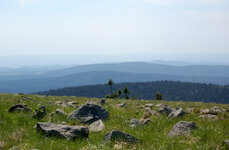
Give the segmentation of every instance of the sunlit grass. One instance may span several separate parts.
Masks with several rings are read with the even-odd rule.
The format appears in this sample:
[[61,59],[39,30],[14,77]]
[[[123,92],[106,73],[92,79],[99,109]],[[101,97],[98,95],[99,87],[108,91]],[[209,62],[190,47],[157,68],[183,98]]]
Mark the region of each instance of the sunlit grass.
[[[203,109],[218,106],[222,108],[229,109],[228,105],[210,103],[184,102],[151,101],[125,100],[107,100],[107,104],[102,106],[107,109],[109,113],[109,119],[104,121],[105,126],[105,130],[101,132],[89,134],[89,140],[84,140],[68,141],[64,139],[50,138],[36,132],[35,126],[37,122],[45,122],[49,121],[55,123],[66,122],[71,125],[83,125],[78,121],[71,121],[67,120],[67,116],[62,116],[56,115],[50,116],[55,110],[59,108],[64,110],[65,112],[69,113],[76,109],[79,105],[76,107],[64,107],[54,104],[47,104],[51,101],[55,102],[60,100],[63,101],[69,99],[76,101],[80,104],[84,104],[88,99],[96,102],[100,99],[72,97],[62,97],[29,95],[28,97],[42,102],[41,104],[33,101],[27,101],[18,102],[19,97],[17,95],[9,94],[0,94],[0,146],[4,149],[8,149],[14,146],[18,146],[22,149],[26,150],[33,149],[45,150],[49,149],[53,150],[72,149],[112,149],[116,148],[127,149],[183,149],[225,149],[222,143],[224,140],[229,138],[229,113],[221,114],[219,119],[213,120],[200,118],[198,113],[186,114],[185,116],[178,118],[168,118],[164,115],[160,115],[159,117],[151,117],[152,122],[147,125],[134,128],[129,127],[129,123],[132,118],[140,119],[145,112],[143,108],[138,106],[150,103],[154,104],[163,103],[175,108],[177,107],[181,107],[185,110],[187,108],[192,108]],[[143,140],[142,144],[131,145],[120,143],[109,144],[104,146],[101,145],[104,135],[112,130],[121,130]],[[168,135],[174,124],[182,120],[187,121],[192,121],[196,123],[199,129],[193,131],[190,136],[178,137],[171,138]],[[40,106],[45,105],[47,109],[47,115],[40,120],[32,118],[32,113],[17,112],[15,113],[8,113],[8,108],[17,103],[24,103],[34,110]],[[123,102],[127,103],[127,107],[122,108],[118,108],[117,104]],[[157,110],[157,107],[152,107],[153,110]]]

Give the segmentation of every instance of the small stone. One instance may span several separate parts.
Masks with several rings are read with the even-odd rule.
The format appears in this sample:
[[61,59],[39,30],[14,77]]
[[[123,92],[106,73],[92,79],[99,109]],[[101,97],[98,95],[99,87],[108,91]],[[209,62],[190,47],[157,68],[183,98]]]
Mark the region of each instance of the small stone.
[[156,107],[160,107],[164,105],[165,104],[158,103],[160,104],[155,105]]
[[211,111],[208,109],[203,109],[205,110],[201,110],[200,113],[203,114],[207,114]]
[[201,115],[198,117],[205,118],[216,119],[217,117],[217,115],[208,114],[206,115]]
[[189,135],[193,129],[197,129],[197,128],[196,124],[192,122],[181,121],[179,122],[173,126],[172,130],[170,131],[169,136],[176,136]]
[[89,128],[89,131],[95,132],[99,132],[104,130],[105,126],[102,121],[103,120],[98,120],[96,121],[91,124],[90,124],[88,128]]
[[67,114],[64,110],[58,109],[56,109],[55,113],[58,115],[67,115]]
[[137,138],[135,138],[135,137],[123,132],[115,130],[112,131],[106,134],[103,140],[103,143],[101,144],[105,144],[109,142],[125,142],[133,144],[138,143],[136,142],[141,142],[141,140]]
[[60,105],[58,104],[63,104],[63,101],[58,101],[54,103],[57,104]]
[[143,123],[145,125],[150,123],[151,121],[151,119],[149,118],[147,119],[145,119]]
[[168,117],[180,117],[185,115],[185,113],[182,108],[177,109],[179,110],[175,110],[170,113]]
[[74,107],[74,105],[73,105],[68,102],[63,102],[62,105],[62,107]]
[[152,116],[154,116],[158,117],[159,115],[160,114],[156,111],[152,110],[150,112]]
[[13,146],[13,147],[8,150],[20,150],[22,149],[18,146]]
[[194,108],[187,108],[186,111],[188,113],[193,113],[194,112]]
[[68,123],[67,123],[63,121],[62,120],[61,125],[68,125]]
[[217,115],[223,111],[218,107],[214,107],[211,109],[205,109],[201,111],[201,114],[208,114]]
[[122,104],[117,104],[118,107],[126,107],[126,103],[120,103]]
[[97,105],[97,103],[93,101],[88,100],[87,103],[88,104]]
[[217,115],[223,111],[218,107],[213,107],[210,111],[209,115],[210,114]]
[[105,105],[106,104],[106,100],[105,99],[101,99],[99,102],[100,105]]
[[162,105],[159,109],[159,111],[157,111],[161,114],[164,114],[169,115],[173,110],[174,112],[174,109],[169,107],[166,105]]
[[80,104],[78,102],[74,101],[72,102],[68,102],[69,105],[75,105]]
[[135,127],[143,125],[143,123],[139,120],[134,118],[134,120],[133,118],[130,122],[130,127]]
[[145,104],[144,107],[153,107],[153,104]]

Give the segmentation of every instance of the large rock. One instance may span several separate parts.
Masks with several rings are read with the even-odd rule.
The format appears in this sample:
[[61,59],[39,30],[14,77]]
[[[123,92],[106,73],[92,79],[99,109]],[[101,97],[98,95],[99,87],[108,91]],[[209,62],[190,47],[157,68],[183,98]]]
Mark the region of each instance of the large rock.
[[102,121],[103,120],[99,120],[97,121],[96,121],[91,124],[90,124],[88,128],[89,128],[89,131],[95,132],[99,132],[104,130],[105,126]]
[[89,133],[89,129],[87,127],[79,126],[73,126],[57,124],[49,123],[50,122],[40,123],[38,122],[36,126],[37,131],[40,132],[41,132],[47,136],[54,137],[65,138],[69,140],[72,140],[84,138],[88,138]]
[[107,119],[109,115],[108,111],[102,107],[96,104],[89,102],[85,103],[87,104],[81,106],[76,110],[75,110],[71,113],[69,114],[68,119],[71,120],[81,120],[82,123],[91,123],[100,119],[103,120]]
[[19,111],[24,111],[28,112],[29,111],[33,111],[25,104],[15,104],[17,105],[13,105],[11,108],[10,107],[8,111],[10,112]]
[[109,142],[125,142],[133,144],[139,142],[141,142],[141,140],[130,135],[126,133],[120,131],[114,130],[106,134],[103,140],[103,144],[105,144]]
[[158,111],[159,113],[169,115],[173,110],[174,112],[174,109],[169,107],[166,105],[162,105],[159,109]]
[[193,129],[197,129],[197,128],[196,124],[192,122],[181,121],[179,122],[173,126],[172,130],[170,131],[169,136],[176,136],[189,135]]
[[185,113],[182,108],[178,108],[180,109],[175,110],[170,113],[168,117],[178,117],[186,115],[185,114]]

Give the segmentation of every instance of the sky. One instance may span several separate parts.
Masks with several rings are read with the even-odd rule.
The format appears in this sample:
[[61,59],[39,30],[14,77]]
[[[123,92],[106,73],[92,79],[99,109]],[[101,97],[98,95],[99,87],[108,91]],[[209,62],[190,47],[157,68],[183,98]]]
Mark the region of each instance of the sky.
[[[204,61],[229,62],[229,0],[66,0],[0,0],[0,60],[1,66],[9,64],[14,65],[18,64],[22,65],[29,64],[28,59],[33,65],[33,58],[37,60],[35,64],[50,64],[49,58],[54,58],[52,64],[64,63],[71,64],[75,63],[77,64],[89,62],[94,63],[98,62],[121,61],[147,61],[155,59],[184,61]],[[42,62],[38,62],[41,57],[47,58]],[[61,56],[64,59],[60,60]]]

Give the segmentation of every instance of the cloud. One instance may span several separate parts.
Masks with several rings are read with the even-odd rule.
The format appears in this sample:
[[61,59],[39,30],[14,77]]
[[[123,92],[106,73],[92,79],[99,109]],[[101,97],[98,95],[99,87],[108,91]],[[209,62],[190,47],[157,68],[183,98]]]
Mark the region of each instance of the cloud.
[[27,5],[32,5],[42,2],[46,3],[50,5],[53,5],[54,4],[54,0],[9,0],[7,1],[18,3],[20,7],[23,7]]
[[160,5],[165,6],[172,4],[181,3],[188,3],[186,2],[191,3],[189,2],[194,3],[203,3],[210,4],[214,5],[219,4],[226,2],[226,0],[126,0],[130,2],[137,1],[143,1],[156,4]]
[[210,4],[219,4],[227,1],[225,0],[201,0],[202,2]]

